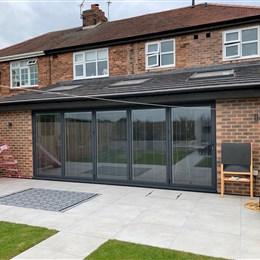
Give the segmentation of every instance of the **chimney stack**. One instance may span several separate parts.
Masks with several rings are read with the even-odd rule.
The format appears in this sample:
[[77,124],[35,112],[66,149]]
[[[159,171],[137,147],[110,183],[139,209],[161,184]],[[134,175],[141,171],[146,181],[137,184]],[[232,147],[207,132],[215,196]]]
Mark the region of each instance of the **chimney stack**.
[[108,21],[107,17],[106,17],[104,12],[100,9],[98,4],[92,4],[91,7],[91,9],[83,11],[82,17],[83,23],[83,27],[91,26],[95,25],[99,23],[106,22]]

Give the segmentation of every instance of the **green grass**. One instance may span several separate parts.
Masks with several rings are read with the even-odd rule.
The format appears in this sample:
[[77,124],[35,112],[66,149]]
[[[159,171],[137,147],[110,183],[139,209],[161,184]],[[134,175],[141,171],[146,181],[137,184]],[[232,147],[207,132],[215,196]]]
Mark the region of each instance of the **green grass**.
[[194,166],[196,167],[200,167],[211,168],[212,166],[212,157],[208,157],[208,156],[203,158]]
[[[166,165],[166,153],[164,152],[158,152],[139,150],[134,150],[133,155],[133,160],[134,164],[160,165]],[[108,150],[110,151],[98,154],[98,162],[101,163],[119,163],[126,164],[127,162],[127,152],[122,150]],[[183,159],[193,151],[179,150],[175,150],[173,156],[173,163],[175,164]],[[90,158],[83,158],[82,162],[90,162],[93,160]]]
[[10,223],[8,222],[4,222],[0,221],[0,259],[2,260],[9,259],[19,254],[37,244],[43,240],[53,235],[58,232],[55,230],[50,230],[45,228],[29,226],[27,225]]
[[217,258],[199,255],[178,251],[148,246],[126,242],[119,241],[115,240],[109,240],[88,256],[84,259],[91,260],[131,260],[168,260],[166,259],[173,260],[173,259],[180,260],[207,260],[220,259],[222,258]]

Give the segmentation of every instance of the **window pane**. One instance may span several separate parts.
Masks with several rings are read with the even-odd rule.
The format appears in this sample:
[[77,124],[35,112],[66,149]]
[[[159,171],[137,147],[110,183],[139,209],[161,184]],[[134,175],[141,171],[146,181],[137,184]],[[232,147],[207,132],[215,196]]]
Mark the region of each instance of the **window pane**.
[[12,87],[19,87],[20,85],[20,70],[18,69],[12,69]]
[[65,167],[65,175],[70,176],[82,178],[93,178],[93,153],[92,146],[93,148],[92,125],[92,112],[80,112],[78,113],[64,113],[65,119],[65,150],[66,154]]
[[239,34],[237,33],[239,32],[235,32],[231,33],[227,33],[226,36],[226,42],[238,41]]
[[158,44],[157,43],[155,44],[149,44],[148,47],[148,53],[157,52],[158,52]]
[[211,133],[212,129],[211,120],[211,107],[192,107],[182,108],[172,108],[172,168],[173,169],[172,178],[173,183],[191,185],[212,186],[212,142]]
[[20,62],[20,67],[27,67],[27,61],[22,61],[24,62]]
[[238,46],[236,45],[232,45],[234,46],[226,46],[226,57],[234,56],[238,56]]
[[149,182],[157,182],[166,183],[166,122],[165,109],[146,109],[142,110],[132,110],[132,138],[133,152],[132,156],[133,160],[133,164],[132,168],[134,180]]
[[172,65],[174,63],[173,60],[173,54],[171,53],[167,54],[162,54],[161,57],[161,64],[162,66],[167,65]]
[[127,163],[128,159],[127,130],[127,126],[126,111],[108,111],[104,112],[97,112],[97,164],[97,177],[103,179],[116,179],[127,180]]
[[32,66],[28,67],[30,68],[30,85],[38,85],[38,67],[36,66]]
[[86,61],[96,61],[96,52],[95,51],[93,52],[86,52]]
[[61,176],[61,119],[60,114],[40,114],[36,115],[36,146],[37,174],[49,176]]
[[242,42],[249,41],[253,41],[258,39],[258,31],[255,27],[254,29],[243,30],[242,33]]
[[258,44],[256,43],[250,43],[246,44],[242,44],[242,56],[244,56],[257,55],[258,53]]
[[100,60],[108,59],[107,58],[107,50],[101,50],[99,51],[98,51],[97,55],[98,55],[97,59]]
[[82,62],[83,60],[83,54],[76,54],[74,57],[75,62]]
[[107,67],[107,61],[101,61],[103,62],[98,62],[98,75],[106,75],[108,74]]
[[165,42],[162,42],[161,45],[161,52],[173,52],[173,41],[169,41]]
[[29,85],[28,78],[28,68],[24,68],[22,69],[21,70],[21,86],[24,86]]
[[96,76],[96,63],[86,63],[86,76],[88,77],[92,76]]
[[83,65],[75,65],[75,75],[76,77],[80,77],[84,75],[83,69]]
[[148,59],[148,66],[154,66],[158,65],[158,55],[152,55],[154,56],[149,56]]

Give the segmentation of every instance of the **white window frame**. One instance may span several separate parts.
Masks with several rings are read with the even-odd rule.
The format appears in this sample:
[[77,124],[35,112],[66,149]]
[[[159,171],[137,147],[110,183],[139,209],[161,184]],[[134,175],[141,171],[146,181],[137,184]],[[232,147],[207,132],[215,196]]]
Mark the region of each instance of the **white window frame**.
[[[39,79],[38,63],[37,59],[30,59],[26,60],[22,60],[13,62],[10,63],[10,88],[13,89],[21,88],[36,87],[38,86],[38,84],[32,85],[30,84],[31,80],[30,66],[31,67],[37,67],[38,81]],[[19,69],[19,78],[20,86],[13,86],[13,80],[12,69]],[[28,85],[21,85],[21,80],[22,82],[21,75],[21,70],[23,69],[28,69]],[[21,66],[21,63],[25,62],[26,62],[26,66]],[[18,65],[20,66],[14,67],[12,66],[16,63],[20,64]],[[30,65],[29,62],[31,61],[35,61],[34,63]]]
[[[109,52],[108,48],[103,48],[99,49],[96,49],[84,51],[73,53],[73,76],[74,80],[84,79],[99,78],[108,77],[109,75]],[[86,60],[86,53],[96,52],[96,60],[94,61],[96,64],[96,72],[98,72],[98,66],[97,68],[98,61],[107,61],[107,74],[102,75],[86,76],[86,64],[88,63]],[[107,58],[106,59],[98,60],[97,57],[97,52],[100,51],[104,51],[102,50],[106,50],[107,54]],[[82,65],[83,67],[83,75],[81,76],[76,76],[76,65]],[[83,60],[78,62],[75,61],[76,54],[77,55],[83,55]]]
[[[176,54],[175,47],[175,39],[168,39],[164,40],[151,42],[147,42],[145,46],[145,53],[146,65],[146,69],[155,69],[160,68],[175,67]],[[169,54],[172,53],[173,55],[173,64],[165,65],[161,65],[162,55],[165,54]],[[171,41],[173,42],[173,51],[167,52],[161,52],[161,44],[164,42],[168,42]],[[153,56],[157,57],[157,63],[149,66],[148,63],[148,58]],[[158,47],[157,51],[153,52],[148,52],[148,49],[149,45],[153,45],[157,43]]]
[[[223,42],[222,46],[223,54],[223,61],[236,60],[245,59],[256,58],[260,56],[260,26],[252,26],[254,27],[249,27],[231,30],[225,31],[222,34],[222,38],[223,38],[222,42]],[[243,44],[255,43],[256,42],[257,42],[258,52],[256,55],[252,55],[242,56],[242,48]],[[251,29],[257,29],[257,35],[258,39],[257,40],[242,42],[242,32],[246,30],[250,30]],[[229,46],[238,46],[238,55],[228,56],[226,56],[226,48]],[[238,33],[238,40],[230,41],[227,42],[226,39],[227,34],[231,34],[229,33]]]

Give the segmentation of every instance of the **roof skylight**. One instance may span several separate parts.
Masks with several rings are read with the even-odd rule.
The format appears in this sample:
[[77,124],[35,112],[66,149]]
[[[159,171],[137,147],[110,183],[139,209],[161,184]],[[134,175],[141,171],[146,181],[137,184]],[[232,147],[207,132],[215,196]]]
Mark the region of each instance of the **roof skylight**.
[[108,86],[111,87],[122,87],[129,86],[140,85],[149,80],[151,79],[149,78],[144,78],[146,79],[141,79],[125,80],[114,83]]
[[192,75],[189,79],[199,79],[212,78],[225,77],[229,77],[234,76],[234,70],[232,69],[228,70],[213,71],[205,72],[197,72]]
[[62,91],[71,90],[79,87],[83,85],[69,85],[67,86],[60,86],[49,90],[47,91],[53,92],[58,91]]

